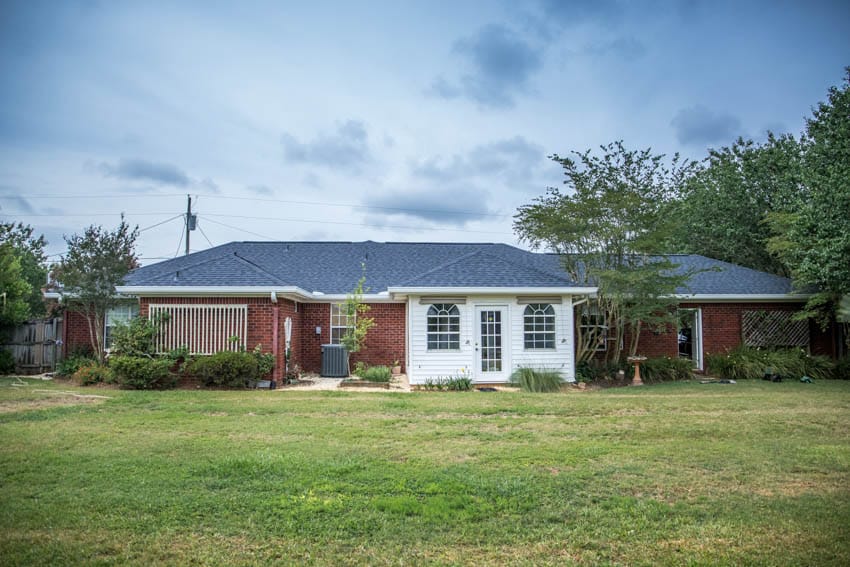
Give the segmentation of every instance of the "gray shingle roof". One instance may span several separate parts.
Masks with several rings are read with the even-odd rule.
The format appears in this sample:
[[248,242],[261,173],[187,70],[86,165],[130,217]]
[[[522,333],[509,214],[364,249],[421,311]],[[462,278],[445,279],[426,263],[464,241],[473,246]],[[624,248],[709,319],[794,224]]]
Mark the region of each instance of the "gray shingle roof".
[[[480,243],[383,243],[367,242],[234,242],[185,256],[139,268],[127,276],[125,283],[130,286],[248,286],[269,287],[296,286],[309,292],[318,291],[328,294],[344,294],[352,289],[362,273],[361,265],[365,265],[369,293],[383,292],[392,287],[583,287],[572,281],[562,268],[558,255],[534,253],[504,244]],[[786,294],[792,291],[791,280],[695,255],[672,255],[671,259],[683,269],[691,268],[712,270],[694,275],[689,289],[681,292],[700,294]]]

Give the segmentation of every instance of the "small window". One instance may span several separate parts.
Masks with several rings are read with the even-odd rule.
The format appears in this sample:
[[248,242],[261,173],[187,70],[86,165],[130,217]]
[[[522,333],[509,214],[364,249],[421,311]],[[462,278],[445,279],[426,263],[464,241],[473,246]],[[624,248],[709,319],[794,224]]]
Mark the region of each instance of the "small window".
[[552,304],[530,304],[526,306],[524,313],[524,348],[528,350],[531,349],[555,349],[555,312]]
[[353,329],[355,324],[356,314],[349,317],[346,313],[344,304],[331,304],[331,320],[330,324],[331,334],[331,344],[340,344],[342,338],[349,329]]
[[429,309],[427,315],[427,346],[428,350],[458,350],[460,347],[460,320],[459,311],[456,305],[452,304],[434,304]]
[[604,315],[599,308],[597,303],[583,305],[580,312],[579,326],[581,334],[588,341],[588,345],[596,343],[595,351],[606,351],[608,338],[608,326]]
[[124,325],[129,324],[130,320],[138,316],[139,308],[138,303],[127,303],[109,309],[106,316],[104,332],[104,345],[106,350],[109,350],[112,342],[112,333],[114,328],[119,325]]

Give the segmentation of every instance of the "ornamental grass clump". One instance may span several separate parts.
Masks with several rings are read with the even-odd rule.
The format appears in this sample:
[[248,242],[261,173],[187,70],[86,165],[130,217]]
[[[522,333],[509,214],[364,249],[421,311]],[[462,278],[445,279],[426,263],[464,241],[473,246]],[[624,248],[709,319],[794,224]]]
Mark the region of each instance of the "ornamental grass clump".
[[562,378],[559,372],[553,370],[528,368],[519,368],[512,373],[510,378],[511,384],[519,387],[526,392],[542,393],[559,391],[563,382]]
[[708,371],[722,378],[738,380],[753,379],[761,379],[767,371],[784,378],[795,379],[806,376],[816,379],[828,379],[836,377],[836,366],[828,357],[817,355],[811,355],[800,349],[790,349],[762,350],[743,346],[732,350],[725,354],[708,355],[706,359]]
[[356,373],[364,380],[374,382],[386,383],[390,382],[392,376],[391,369],[388,367],[383,365],[379,365],[365,368]]

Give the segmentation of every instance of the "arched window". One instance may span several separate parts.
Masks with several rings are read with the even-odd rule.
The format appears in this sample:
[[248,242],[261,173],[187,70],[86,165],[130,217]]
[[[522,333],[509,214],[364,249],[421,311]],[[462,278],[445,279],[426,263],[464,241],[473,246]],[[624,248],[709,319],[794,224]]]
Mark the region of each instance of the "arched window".
[[552,304],[530,304],[526,306],[524,313],[524,349],[555,349],[555,312]]
[[460,348],[460,320],[459,311],[456,305],[452,304],[432,304],[428,310],[427,317],[427,346],[428,350],[456,350]]

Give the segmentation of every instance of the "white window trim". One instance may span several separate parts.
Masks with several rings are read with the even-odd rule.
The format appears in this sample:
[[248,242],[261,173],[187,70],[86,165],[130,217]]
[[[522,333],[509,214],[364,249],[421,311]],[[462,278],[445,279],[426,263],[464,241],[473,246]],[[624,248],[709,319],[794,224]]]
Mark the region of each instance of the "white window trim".
[[[329,309],[330,323],[329,327],[330,331],[330,344],[341,344],[340,339],[334,340],[334,329],[346,329],[339,336],[340,338],[350,329],[355,329],[357,312],[353,315],[354,322],[346,325],[339,325],[335,324],[335,319],[334,308],[336,307],[340,312],[340,314],[336,316],[336,322],[344,316],[341,312],[345,304],[343,303],[331,303]],[[347,319],[350,319],[346,316]]]
[[[527,352],[532,352],[539,351],[544,352],[557,350],[557,332],[556,328],[557,314],[553,304],[547,302],[541,303],[527,304],[523,311],[522,317],[523,333],[523,350]],[[529,332],[526,328],[528,317],[533,319],[537,317],[542,317],[551,318],[552,329],[551,332],[534,330]],[[552,334],[552,347],[526,347],[528,334],[536,335],[545,334]],[[550,315],[537,313],[535,308],[535,313],[529,314],[526,312],[534,306],[538,308],[542,307],[544,311],[549,307],[552,312]]]
[[[425,328],[426,352],[460,352],[461,336],[461,326],[462,322],[461,311],[456,303],[431,304],[425,314]],[[439,309],[449,312],[445,317],[456,317],[458,330],[456,331],[436,332],[432,332],[428,329],[431,317],[440,317],[439,313],[435,315],[431,315],[431,309],[437,309],[438,304],[442,308],[448,307],[448,309]],[[457,337],[457,347],[452,347],[440,348],[438,345],[435,349],[431,347],[430,334],[439,335],[453,335]],[[456,310],[457,314],[453,316],[450,312],[453,307]],[[451,346],[451,339],[449,343]],[[439,341],[436,343],[439,345]]]
[[[110,333],[109,331],[110,327],[114,328],[121,324],[127,324],[135,318],[139,317],[139,306],[137,302],[135,303],[122,303],[108,310],[104,318],[103,338],[104,344],[104,352],[109,353],[111,350],[109,341]],[[121,319],[111,324],[111,314],[119,309],[124,311]]]

